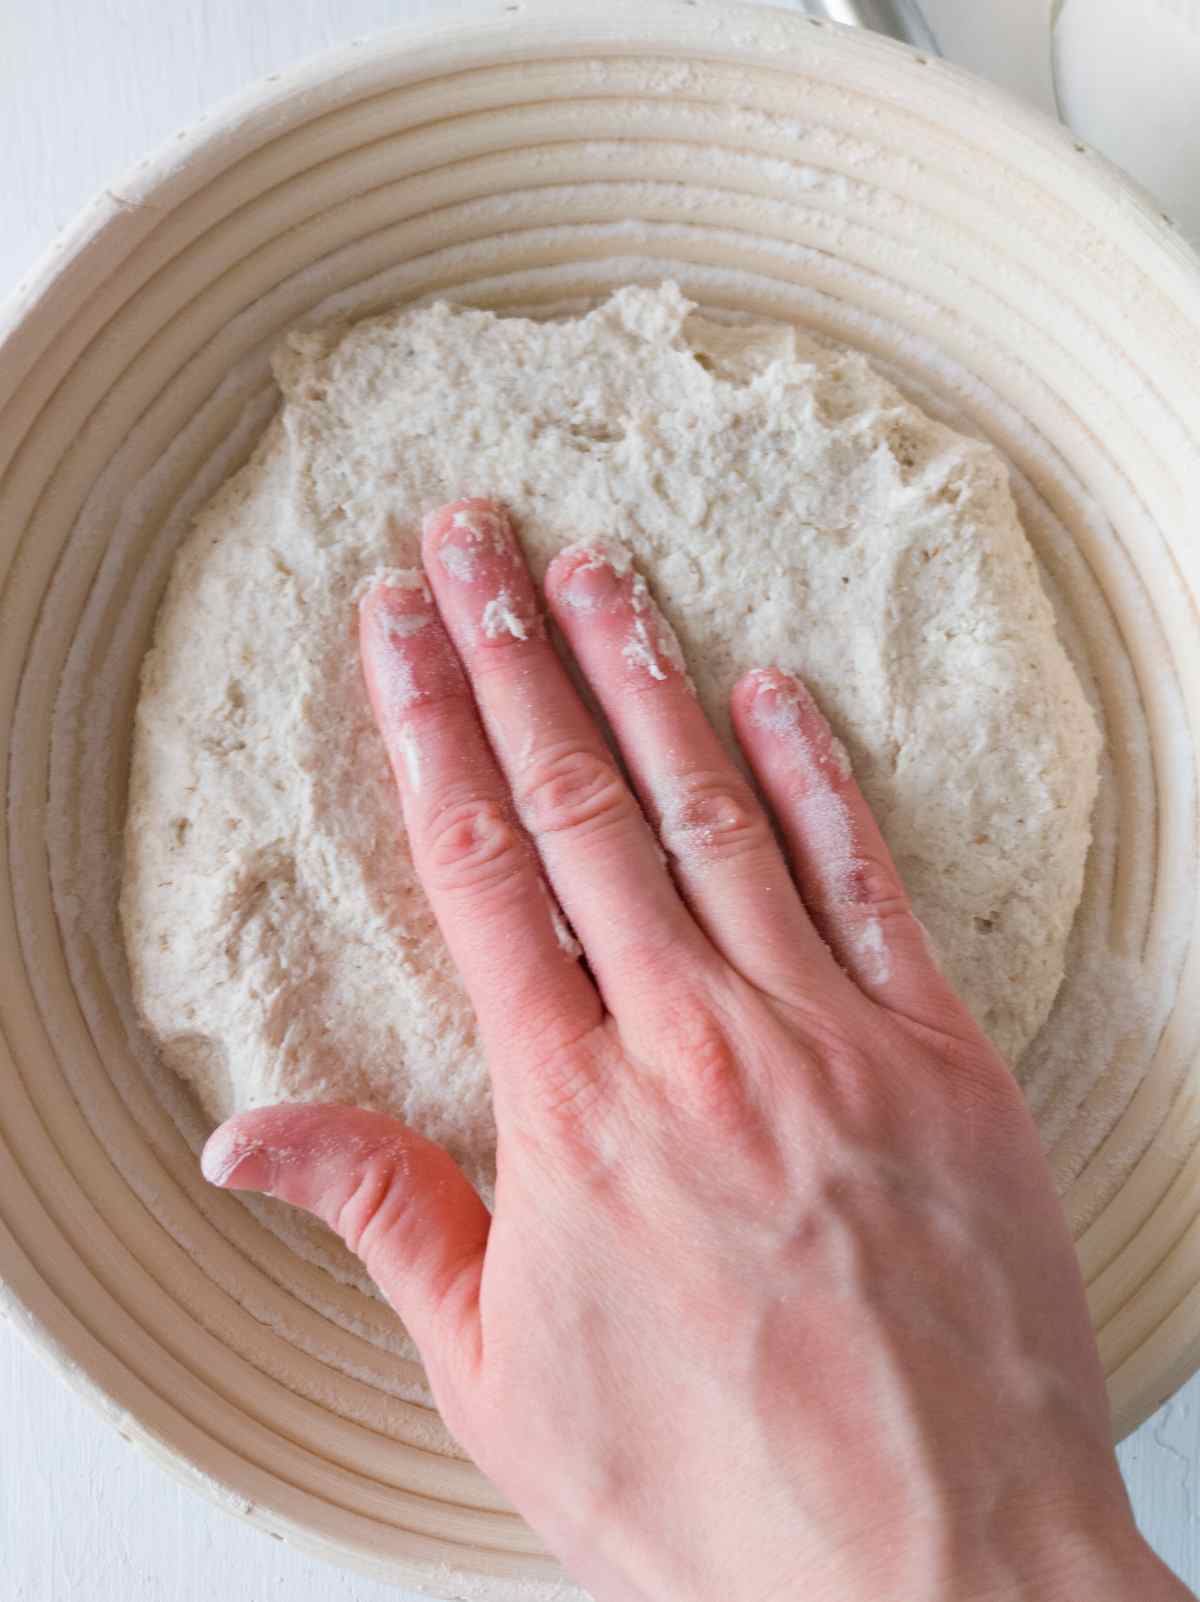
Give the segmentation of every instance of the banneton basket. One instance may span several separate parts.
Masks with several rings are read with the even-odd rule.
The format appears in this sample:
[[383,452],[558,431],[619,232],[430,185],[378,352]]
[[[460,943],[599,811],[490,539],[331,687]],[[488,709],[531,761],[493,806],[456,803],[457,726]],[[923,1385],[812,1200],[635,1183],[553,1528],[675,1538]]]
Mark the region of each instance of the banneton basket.
[[249,452],[275,403],[267,352],[295,323],[442,293],[495,308],[583,304],[622,282],[673,279],[708,308],[787,320],[866,350],[919,399],[1002,448],[1067,641],[1105,723],[1110,755],[1070,976],[1048,1030],[1020,1065],[1078,1240],[1120,1433],[1135,1425],[1200,1363],[1196,724],[1200,706],[1200,268],[1161,215],[1087,148],[979,81],[900,47],[789,13],[684,0],[521,0],[452,27],[412,29],[357,43],[257,86],[177,138],[92,205],[8,304],[0,350],[0,727],[8,805],[0,863],[0,1261],[5,1311],[120,1430],[175,1472],[279,1537],[446,1597],[539,1598],[573,1594],[534,1536],[450,1442],[387,1308],[277,1210],[206,1188],[195,1161],[204,1121],[137,1032],[113,913],[136,677],[171,559],[193,513]]

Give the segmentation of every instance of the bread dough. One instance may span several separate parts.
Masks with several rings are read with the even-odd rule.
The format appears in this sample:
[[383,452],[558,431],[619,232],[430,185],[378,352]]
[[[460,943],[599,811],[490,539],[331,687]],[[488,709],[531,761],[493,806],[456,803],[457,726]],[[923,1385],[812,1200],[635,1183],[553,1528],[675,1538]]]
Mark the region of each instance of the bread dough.
[[274,359],[284,404],[250,461],[207,506],[177,558],[143,673],[131,779],[122,910],[136,1001],[167,1063],[192,1082],[212,1117],[283,1099],[331,1098],[394,1111],[449,1147],[486,1190],[495,1145],[488,1090],[471,1011],[412,871],[381,741],[371,721],[356,650],[355,588],[376,569],[417,564],[421,512],[459,495],[494,495],[509,505],[537,575],[564,543],[613,535],[626,542],[678,633],[702,700],[727,740],[729,687],[750,666],[775,663],[803,674],[835,725],[948,972],[999,1049],[1014,1060],[1044,1021],[1062,978],[1065,945],[1081,889],[1099,752],[1098,729],[1056,631],[997,453],[926,418],[854,352],[820,348],[789,327],[731,326],[700,317],[673,285],[625,289],[584,318],[539,323],[441,304],[290,335]]

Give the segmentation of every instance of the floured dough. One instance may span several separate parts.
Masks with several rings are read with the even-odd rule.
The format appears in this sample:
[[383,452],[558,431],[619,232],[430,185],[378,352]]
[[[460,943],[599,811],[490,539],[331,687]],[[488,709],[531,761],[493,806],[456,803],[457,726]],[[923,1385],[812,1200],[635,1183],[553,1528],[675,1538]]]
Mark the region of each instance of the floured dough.
[[449,1147],[486,1187],[495,1135],[472,1015],[412,871],[383,751],[369,713],[356,651],[354,589],[373,569],[416,564],[421,511],[459,495],[494,495],[509,505],[538,576],[562,544],[609,535],[626,541],[677,631],[704,704],[728,739],[727,691],[749,666],[775,663],[802,673],[836,726],[949,973],[1000,1050],[1014,1060],[1044,1021],[1062,976],[1065,943],[1081,888],[1100,745],[1095,723],[1061,645],[996,453],[927,419],[854,353],[817,349],[792,330],[711,323],[670,287],[623,290],[585,318],[545,324],[441,305],[291,336],[275,358],[285,404],[248,465],[212,501],[178,556],[144,670],[132,769],[122,910],[136,998],[167,1063],[191,1080],[213,1118],[276,1099],[333,1098],[394,1110]]

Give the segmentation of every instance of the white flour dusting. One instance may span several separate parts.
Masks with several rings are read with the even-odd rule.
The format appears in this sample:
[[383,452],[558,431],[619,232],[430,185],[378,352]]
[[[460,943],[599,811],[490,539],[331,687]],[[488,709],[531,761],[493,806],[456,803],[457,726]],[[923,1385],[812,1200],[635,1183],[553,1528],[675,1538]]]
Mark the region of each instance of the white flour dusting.
[[[805,821],[804,833],[820,866],[828,898],[835,903],[843,903],[851,899],[853,874],[861,854],[847,802],[832,786],[801,719],[801,694],[786,684],[772,683],[769,694],[758,694],[753,704],[752,719],[784,742],[803,782],[804,793],[795,802]],[[840,740],[834,735],[829,754],[841,779],[850,773],[849,758]]]
[[[352,624],[355,586],[379,567],[416,566],[422,509],[468,493],[506,501],[538,575],[567,540],[623,542],[665,606],[716,727],[728,739],[727,690],[748,667],[773,662],[804,675],[839,732],[950,974],[1001,1048],[1014,1057],[1044,1021],[1062,977],[1064,948],[1080,889],[1098,750],[1097,730],[1055,630],[997,455],[927,419],[854,353],[818,349],[788,328],[715,328],[669,288],[622,291],[586,319],[546,325],[439,306],[293,335],[275,359],[286,406],[247,468],[218,494],[178,556],[143,679],[132,779],[123,910],[136,998],[166,1060],[193,1082],[212,1117],[272,1099],[327,1096],[395,1110],[450,1147],[486,1186],[494,1134],[472,1016],[396,832],[391,781],[361,683]],[[846,820],[829,807],[817,818],[833,858],[845,847]],[[489,531],[465,521],[459,551],[466,569]],[[661,674],[667,635],[648,631],[638,645]]]
[[631,665],[642,669],[657,681],[665,681],[668,675],[662,666],[651,642],[646,619],[636,615],[632,621],[627,639],[622,648],[622,655]]
[[439,549],[438,558],[448,573],[461,582],[469,582],[474,579],[476,571],[476,561],[474,553],[458,545],[446,544]]
[[409,638],[424,630],[432,621],[432,614],[387,614],[380,619],[388,639],[401,640]]
[[873,916],[866,919],[856,937],[855,944],[858,958],[867,979],[871,983],[882,985],[886,983],[891,975],[890,956],[879,919]]
[[414,793],[419,793],[421,782],[421,760],[418,737],[415,730],[406,727],[400,734],[399,741],[407,783]]
[[573,932],[570,925],[546,881],[542,878],[539,882],[548,907],[553,932],[557,943],[562,951],[570,958],[580,958],[583,954],[583,949]]
[[362,577],[352,593],[351,600],[356,604],[371,589],[379,585],[405,590],[415,590],[420,592],[424,600],[431,603],[432,598],[425,572],[418,568],[381,567]]
[[507,589],[502,589],[498,594],[487,601],[482,612],[480,625],[485,636],[494,640],[506,635],[522,641],[528,639],[533,625],[532,620],[522,617],[517,608],[513,597]]

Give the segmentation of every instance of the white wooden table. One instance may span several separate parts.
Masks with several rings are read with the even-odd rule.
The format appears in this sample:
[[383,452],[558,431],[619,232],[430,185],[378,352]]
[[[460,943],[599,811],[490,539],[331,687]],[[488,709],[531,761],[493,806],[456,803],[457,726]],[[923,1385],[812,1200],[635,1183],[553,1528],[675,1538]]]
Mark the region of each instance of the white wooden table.
[[[48,241],[89,196],[215,99],[308,53],[409,18],[444,14],[453,0],[0,0],[0,295],[13,285]],[[401,1593],[303,1557],[211,1507],[141,1457],[62,1385],[9,1329],[0,1322],[0,1591],[7,1602],[221,1602],[396,1602]],[[1196,1512],[1197,1465],[1200,1460],[1200,1385],[1197,1380],[1121,1448],[1121,1459],[1142,1526],[1163,1557],[1193,1586],[1200,1584],[1200,1534]],[[1044,53],[1046,0],[925,0],[946,54],[1049,108],[1049,85]]]

